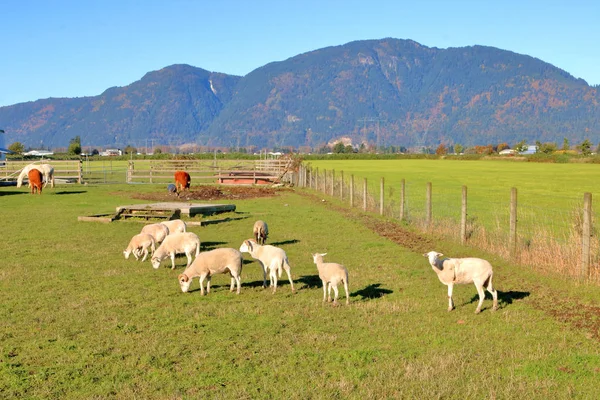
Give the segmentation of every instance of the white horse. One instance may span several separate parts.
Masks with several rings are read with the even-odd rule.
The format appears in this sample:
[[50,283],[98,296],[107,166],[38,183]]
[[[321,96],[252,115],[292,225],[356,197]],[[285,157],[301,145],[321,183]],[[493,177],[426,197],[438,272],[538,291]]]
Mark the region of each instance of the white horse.
[[49,181],[51,184],[51,188],[54,188],[54,168],[49,164],[29,164],[23,168],[17,180],[17,187],[22,187],[23,179],[28,176],[29,171],[33,169],[37,169],[42,173],[44,180],[44,189]]

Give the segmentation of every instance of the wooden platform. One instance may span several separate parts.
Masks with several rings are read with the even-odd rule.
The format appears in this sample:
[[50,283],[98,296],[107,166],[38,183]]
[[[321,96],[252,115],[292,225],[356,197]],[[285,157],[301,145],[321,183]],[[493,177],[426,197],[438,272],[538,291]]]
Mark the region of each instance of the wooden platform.
[[114,215],[110,214],[98,214],[90,216],[82,216],[78,217],[78,221],[95,221],[108,223],[117,220],[135,217],[147,220],[154,219],[163,219],[168,220],[177,219],[184,215],[189,217],[193,217],[197,215],[211,215],[226,212],[235,211],[236,206],[232,204],[209,204],[191,203],[165,202],[163,203],[137,204],[132,205],[118,206]]

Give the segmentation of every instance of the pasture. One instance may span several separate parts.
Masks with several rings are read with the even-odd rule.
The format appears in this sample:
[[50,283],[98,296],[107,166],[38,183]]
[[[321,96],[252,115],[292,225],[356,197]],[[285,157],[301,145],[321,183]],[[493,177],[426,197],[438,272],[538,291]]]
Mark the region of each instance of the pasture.
[[[381,218],[346,209],[307,190],[283,190],[268,198],[235,200],[237,211],[224,216],[229,220],[189,229],[199,235],[204,250],[220,247],[237,247],[251,235],[253,222],[259,218],[269,222],[269,243],[282,247],[288,254],[297,291],[292,295],[287,279],[281,278],[276,295],[262,288],[261,267],[246,254],[240,296],[229,292],[229,276],[214,276],[211,294],[202,298],[196,279],[189,293],[181,293],[176,277],[185,266],[185,257],[178,259],[175,271],[164,261],[159,271],[121,255],[129,240],[143,225],[133,220],[103,224],[77,221],[77,216],[111,212],[119,205],[148,201],[134,199],[138,193],[164,192],[164,186],[115,184],[58,186],[40,196],[27,195],[27,188],[0,188],[3,265],[0,271],[1,309],[0,397],[4,398],[61,399],[102,398],[176,399],[181,398],[305,398],[595,398],[600,375],[599,293],[596,286],[580,285],[512,265],[495,257],[432,237],[426,237],[394,223],[400,238],[412,238],[410,247],[379,236],[378,228],[391,224]],[[431,250],[485,257],[494,265],[494,283],[499,292],[500,309],[492,313],[489,295],[479,316],[474,314],[478,294],[472,285],[454,287],[455,311],[446,312],[446,291],[421,253]],[[350,306],[323,304],[321,284],[311,256],[315,252],[327,252],[326,261],[344,263],[350,274]]]

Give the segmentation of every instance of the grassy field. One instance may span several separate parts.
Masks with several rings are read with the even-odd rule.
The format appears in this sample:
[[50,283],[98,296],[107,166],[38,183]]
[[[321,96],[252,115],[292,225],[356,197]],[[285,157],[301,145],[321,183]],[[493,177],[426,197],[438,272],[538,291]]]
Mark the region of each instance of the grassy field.
[[[284,398],[299,399],[342,398],[516,398],[597,398],[600,375],[598,287],[578,285],[518,268],[489,256],[495,267],[495,284],[500,293],[500,310],[492,312],[489,297],[481,314],[475,316],[476,290],[470,285],[455,288],[456,311],[446,312],[446,290],[420,253],[435,249],[449,254],[470,251],[475,255],[487,255],[428,237],[408,248],[383,238],[370,227],[386,221],[343,209],[308,192],[283,191],[273,198],[235,201],[237,212],[228,214],[230,221],[189,228],[200,236],[204,250],[219,247],[237,247],[249,236],[256,218],[269,222],[270,242],[287,250],[298,292],[293,295],[284,277],[275,296],[263,288],[259,265],[246,254],[240,296],[228,292],[229,277],[213,277],[213,292],[201,298],[196,280],[190,293],[181,294],[176,277],[184,268],[185,256],[173,272],[166,261],[159,270],[121,256],[131,236],[139,232],[141,223],[130,221],[103,224],[77,221],[77,216],[112,212],[116,206],[136,202],[133,193],[165,190],[152,185],[60,186],[39,196],[28,196],[26,188],[0,188],[4,265],[0,270],[0,321],[0,397],[38,399],[126,398],[161,399],[194,398]],[[325,260],[346,264],[350,274],[351,304],[337,307],[322,303],[322,289],[310,253],[327,252]]]

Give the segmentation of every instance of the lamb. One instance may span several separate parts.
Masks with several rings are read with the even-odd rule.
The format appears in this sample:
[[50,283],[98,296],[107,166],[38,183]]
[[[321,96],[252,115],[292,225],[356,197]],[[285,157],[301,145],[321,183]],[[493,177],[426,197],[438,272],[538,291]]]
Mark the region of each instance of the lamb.
[[17,179],[17,187],[21,187],[24,179],[32,169],[36,169],[40,171],[44,178],[44,187],[46,187],[47,183],[50,182],[53,189],[54,187],[54,168],[49,164],[38,164],[40,165],[33,164],[29,164],[22,169]]
[[295,292],[293,281],[291,277],[291,268],[286,254],[284,250],[275,246],[267,245],[263,246],[250,239],[244,241],[240,247],[240,252],[247,252],[254,258],[258,260],[263,269],[263,288],[266,288],[266,278],[267,270],[269,270],[270,286],[273,287],[273,293],[275,293],[277,288],[277,276],[281,277],[282,271],[282,267],[286,271],[291,287],[292,292]]
[[191,282],[194,277],[199,277],[201,293],[204,297],[205,293],[203,283],[204,279],[207,279],[206,294],[210,293],[210,284],[212,275],[216,274],[229,272],[231,276],[231,282],[230,291],[234,291],[234,286],[237,282],[237,294],[239,294],[241,286],[240,281],[240,276],[242,271],[243,259],[242,255],[238,250],[231,248],[219,248],[211,251],[204,252],[197,256],[192,264],[186,268],[184,272],[178,276],[178,278],[182,292],[188,292]]
[[125,259],[128,259],[130,254],[133,253],[137,261],[143,253],[142,263],[146,259],[149,253],[149,248],[153,252],[150,254],[154,254],[155,250],[155,243],[154,238],[149,234],[145,233],[141,233],[132,237],[127,247],[123,252]]
[[28,177],[30,189],[30,193],[32,194],[36,193],[41,194],[42,192],[42,173],[37,169],[31,169],[28,173]]
[[146,225],[142,228],[141,233],[147,233],[154,237],[155,243],[161,243],[169,234],[169,228],[165,224],[161,223],[156,223],[152,224]]
[[314,263],[316,264],[323,287],[323,301],[331,302],[331,290],[333,286],[334,295],[333,304],[336,305],[338,297],[338,289],[337,287],[340,282],[343,282],[346,295],[346,304],[349,304],[348,277],[348,271],[343,265],[335,263],[323,263],[323,257],[328,253],[315,253],[317,254],[312,254]]
[[185,232],[187,231],[187,227],[185,222],[180,219],[175,219],[177,220],[171,220],[163,222],[161,223],[165,225],[166,225],[169,230],[169,234],[180,233]]
[[255,240],[255,242],[261,245],[265,245],[268,235],[268,228],[267,224],[263,221],[261,220],[257,220],[259,221],[256,221],[253,227],[253,233]]
[[184,189],[189,189],[190,187],[191,178],[188,172],[177,170],[174,175],[176,189],[177,193],[178,193]]
[[480,313],[485,296],[484,287],[493,295],[493,310],[497,310],[498,306],[498,302],[497,291],[493,289],[492,281],[493,273],[492,266],[488,261],[478,258],[441,258],[444,254],[431,251],[422,255],[427,257],[432,268],[436,273],[440,281],[444,284],[448,286],[448,311],[452,311],[454,308],[452,297],[453,288],[454,284],[467,284],[473,282],[475,285],[479,295],[479,302],[477,307],[475,313]]
[[181,232],[167,236],[155,252],[151,259],[152,265],[154,269],[158,269],[162,260],[168,257],[171,257],[172,269],[175,269],[175,255],[178,254],[185,253],[187,260],[186,267],[189,267],[192,262],[192,255],[194,252],[196,257],[199,256],[201,243],[199,238],[194,232]]

